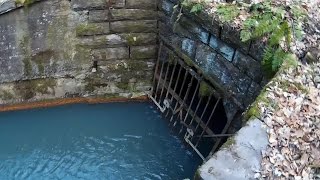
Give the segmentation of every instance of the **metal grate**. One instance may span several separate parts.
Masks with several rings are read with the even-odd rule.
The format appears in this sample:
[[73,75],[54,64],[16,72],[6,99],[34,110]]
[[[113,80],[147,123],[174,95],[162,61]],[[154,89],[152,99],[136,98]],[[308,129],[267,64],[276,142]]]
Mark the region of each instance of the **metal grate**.
[[[205,80],[202,76],[197,73],[182,60],[178,57],[173,59],[159,58],[164,46],[161,41],[160,45],[158,58],[156,64],[153,80],[153,87],[149,97],[168,120],[169,126],[177,131],[183,138],[204,161],[206,156],[215,152],[221,142],[221,139],[230,135],[226,134],[223,134],[230,124],[226,119],[222,103],[222,97],[209,82]],[[200,95],[200,93],[202,82],[210,86],[210,91],[206,96]],[[223,127],[217,130],[215,127],[215,123],[223,124]]]

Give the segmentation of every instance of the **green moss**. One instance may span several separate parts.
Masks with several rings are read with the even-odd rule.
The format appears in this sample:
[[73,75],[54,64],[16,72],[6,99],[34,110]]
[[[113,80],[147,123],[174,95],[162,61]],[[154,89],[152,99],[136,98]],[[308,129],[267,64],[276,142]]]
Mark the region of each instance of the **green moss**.
[[16,82],[15,84],[15,88],[19,95],[20,96],[25,100],[27,100],[33,98],[36,94],[37,93],[44,94],[48,94],[49,93],[49,89],[50,87],[53,91],[56,84],[56,83],[55,79],[48,78],[46,79],[41,79],[24,81]]
[[44,73],[44,69],[45,65],[50,63],[51,58],[55,57],[55,53],[54,51],[49,49],[49,50],[42,51],[36,54],[31,57],[31,60],[37,64],[39,73],[42,74]]
[[168,56],[168,61],[170,65],[174,64],[176,62],[177,56],[171,51],[169,51]]
[[202,97],[207,97],[211,95],[213,91],[213,88],[207,83],[203,81],[200,83],[199,91],[199,95]]
[[116,83],[116,85],[119,89],[126,90],[131,90],[131,86],[130,86],[129,82],[118,82],[120,83]]
[[97,33],[101,31],[99,27],[97,25],[93,24],[81,24],[76,27],[76,32],[77,36],[87,35],[91,35]]
[[235,138],[233,137],[229,137],[225,143],[223,144],[221,148],[224,149],[229,147],[235,144]]
[[126,42],[128,46],[133,46],[138,45],[142,43],[143,43],[139,37],[135,36],[136,35],[129,33],[131,34],[124,34],[120,35],[122,39],[124,39]]
[[202,180],[200,173],[199,167],[195,173],[194,178],[194,180]]
[[267,95],[266,86],[260,93],[258,97],[256,98],[254,103],[252,103],[248,109],[244,114],[243,119],[243,124],[244,124],[249,120],[254,117],[259,118],[260,118],[261,112],[259,105],[259,103],[262,103],[268,106],[270,106],[269,105],[274,107],[273,101],[272,101],[268,99],[266,93]]
[[1,99],[6,101],[9,100],[10,100],[14,98],[14,94],[11,93],[11,92],[4,90],[3,89],[0,93],[0,97]]
[[32,73],[31,55],[30,39],[31,38],[26,35],[22,37],[22,38],[19,42],[19,47],[21,50],[22,55],[23,57],[22,61],[24,65],[24,75],[27,77],[31,75]]

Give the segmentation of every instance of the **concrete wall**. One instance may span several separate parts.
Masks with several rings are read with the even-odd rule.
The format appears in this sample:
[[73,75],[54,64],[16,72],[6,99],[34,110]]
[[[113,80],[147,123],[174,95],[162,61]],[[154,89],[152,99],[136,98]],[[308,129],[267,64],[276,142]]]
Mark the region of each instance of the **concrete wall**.
[[159,25],[160,39],[164,41],[165,47],[162,54],[169,54],[173,52],[189,64],[196,67],[204,76],[210,80],[217,89],[219,89],[224,98],[224,104],[226,113],[229,119],[232,119],[251,103],[259,93],[261,89],[267,80],[263,77],[261,66],[262,55],[264,46],[256,42],[244,43],[240,41],[239,31],[233,29],[230,25],[220,23],[215,17],[210,15],[206,12],[202,12],[198,14],[190,14],[188,9],[183,9],[179,16],[180,6],[175,6],[180,1],[176,0],[159,0],[159,16],[160,20]]
[[141,95],[150,88],[153,68],[157,52],[157,20],[156,3],[152,0],[120,0],[107,2],[103,0],[44,0],[22,7],[13,0],[0,0],[0,104],[4,104],[74,96],[96,96],[129,97]]

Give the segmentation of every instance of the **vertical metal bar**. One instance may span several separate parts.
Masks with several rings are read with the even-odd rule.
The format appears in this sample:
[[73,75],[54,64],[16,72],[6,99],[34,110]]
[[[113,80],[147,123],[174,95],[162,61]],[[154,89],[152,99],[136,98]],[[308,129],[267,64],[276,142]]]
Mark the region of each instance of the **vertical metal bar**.
[[[213,94],[210,94],[209,98],[204,109],[202,113],[199,121],[194,132],[194,134],[196,134],[198,127],[199,129],[200,124],[202,121],[204,115],[207,110],[209,104],[211,100]],[[191,141],[192,143],[193,138],[192,136]]]
[[[180,90],[179,93],[178,97],[180,97],[184,86],[186,81],[186,79],[188,75],[188,71],[186,71],[184,77],[182,85]],[[173,111],[174,112],[175,112],[177,107],[179,103],[179,101],[176,102],[178,103],[176,103],[174,108]],[[172,114],[171,118],[170,119],[170,123],[172,121],[175,114]]]
[[178,61],[175,60],[175,64],[172,72],[170,80],[167,91],[165,98],[167,98],[169,94],[169,90],[171,87],[171,83],[172,85],[173,78],[176,68]]
[[158,71],[160,59],[160,55],[162,50],[163,42],[161,42],[160,45],[159,49],[158,54],[156,65],[154,74],[153,79],[152,87],[151,92],[151,97],[152,95],[156,81],[156,76]]
[[194,112],[194,113],[190,122],[189,125],[190,127],[192,125],[193,121],[194,120],[200,106],[202,102],[203,98],[204,97],[201,97]]
[[162,64],[160,72],[160,77],[159,75],[157,86],[155,92],[155,101],[157,98],[158,87],[159,87],[162,76],[162,74],[165,62],[162,62]]
[[[182,110],[181,108],[181,113],[182,111],[183,108],[182,108],[184,105],[187,98],[188,98],[190,90],[191,89],[194,78],[193,75],[192,77],[189,84],[188,83],[188,88],[181,103],[181,106]],[[182,120],[183,115],[181,114],[181,122]]]
[[[213,154],[218,147],[222,139],[223,138],[219,138],[215,143],[209,155],[209,156],[213,155]],[[227,123],[221,133],[221,134],[225,134],[229,127],[232,121],[232,119],[230,120],[228,120]]]
[[[160,102],[161,101],[164,89],[165,89],[165,86],[167,79],[170,67],[169,63],[168,63],[166,72],[165,77],[163,84],[163,85],[160,96],[159,100]],[[162,102],[158,103],[160,104]]]
[[216,109],[220,101],[220,97],[215,104],[215,105],[207,121],[205,125],[205,128],[203,128],[200,136],[196,143],[195,147],[197,147],[202,137],[206,131],[208,126],[208,124],[209,124]]
[[[198,90],[200,86],[200,81],[198,81],[196,88],[193,95],[190,103],[186,113],[185,117],[183,121],[185,123],[188,116],[193,103]],[[182,131],[184,126],[182,126],[179,132],[180,134]]]
[[[182,68],[182,66],[180,66],[180,67],[176,81],[175,86],[173,92],[174,93],[175,93],[179,80],[181,74]],[[172,94],[172,96],[170,100],[171,103],[173,99],[174,98]],[[168,110],[166,116],[167,117],[169,113],[169,112]]]

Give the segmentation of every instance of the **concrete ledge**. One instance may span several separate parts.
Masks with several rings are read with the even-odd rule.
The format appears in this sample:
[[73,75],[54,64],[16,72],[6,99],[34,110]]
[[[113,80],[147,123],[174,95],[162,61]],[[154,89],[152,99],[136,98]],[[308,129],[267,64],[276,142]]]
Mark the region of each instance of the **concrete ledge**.
[[240,130],[235,137],[230,137],[222,149],[215,154],[212,158],[200,167],[199,172],[202,179],[209,180],[214,180],[212,179],[221,180],[244,180],[253,178],[260,169],[260,163],[262,159],[262,151],[265,150],[268,144],[268,136],[265,128],[262,122],[258,119],[253,119],[248,122],[247,125]]

